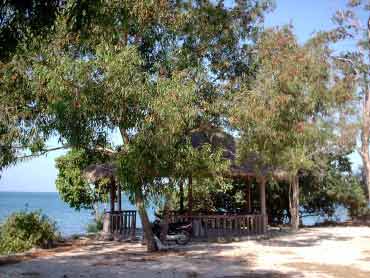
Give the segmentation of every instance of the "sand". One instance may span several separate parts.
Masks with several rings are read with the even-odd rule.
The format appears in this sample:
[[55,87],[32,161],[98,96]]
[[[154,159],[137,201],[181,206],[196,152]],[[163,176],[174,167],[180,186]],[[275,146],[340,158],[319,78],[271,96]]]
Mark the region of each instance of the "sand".
[[260,278],[288,278],[303,277],[370,278],[370,227],[320,227],[302,229],[295,235],[281,235],[268,239],[228,243],[194,243],[168,251],[151,254],[145,252],[145,247],[139,243],[105,242],[90,240],[75,241],[71,245],[47,251],[34,252],[26,256],[19,257],[11,261],[3,261],[0,267],[0,278],[37,277],[75,278],[126,277],[184,277],[188,278],[199,277],[239,278],[243,277]]

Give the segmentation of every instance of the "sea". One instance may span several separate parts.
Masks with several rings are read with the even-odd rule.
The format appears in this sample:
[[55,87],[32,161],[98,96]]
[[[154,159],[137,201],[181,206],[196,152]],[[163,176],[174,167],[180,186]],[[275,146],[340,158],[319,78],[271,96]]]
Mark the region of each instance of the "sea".
[[[58,229],[63,236],[69,236],[79,234],[83,234],[87,232],[87,225],[93,222],[94,218],[92,210],[86,209],[76,210],[72,208],[60,198],[57,192],[0,192],[0,224],[12,213],[17,211],[26,210],[30,211],[39,210],[51,218],[56,222]],[[327,220],[328,218],[324,216],[308,216],[303,218],[303,224],[308,225],[313,225]],[[338,207],[335,214],[331,219],[340,222],[348,220],[348,214],[346,209],[342,207]],[[122,206],[124,210],[136,210],[135,206],[129,201],[128,196],[124,195],[122,197]],[[148,207],[148,213],[150,220],[154,220],[154,216],[155,206]],[[137,223],[137,227],[140,228],[141,226],[140,218],[138,216]],[[102,208],[107,205],[101,204]]]
[[[60,198],[57,192],[0,192],[0,224],[12,213],[17,211],[26,210],[28,211],[39,210],[44,214],[56,221],[59,232],[64,236],[69,236],[87,233],[87,225],[93,222],[94,218],[92,210],[86,209],[76,210],[72,208]],[[125,210],[136,210],[135,206],[129,201],[128,196],[123,195],[122,200],[122,208]],[[154,219],[154,207],[149,207],[148,210],[149,218]],[[138,216],[137,223],[137,227],[140,228],[141,226],[140,218]],[[105,204],[102,204],[101,207],[104,208]]]

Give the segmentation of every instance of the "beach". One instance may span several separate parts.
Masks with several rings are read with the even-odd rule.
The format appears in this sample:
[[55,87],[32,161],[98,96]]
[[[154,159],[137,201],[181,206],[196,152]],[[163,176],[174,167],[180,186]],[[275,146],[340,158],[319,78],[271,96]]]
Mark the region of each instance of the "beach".
[[134,243],[98,241],[93,239],[80,239],[67,246],[48,250],[35,250],[27,255],[1,262],[0,271],[0,278],[37,277],[43,278],[54,277],[68,278],[83,277],[99,278],[105,277],[200,277],[239,278],[243,277],[262,278],[280,278],[311,277],[326,278],[330,277],[343,278],[370,278],[370,227],[337,226],[339,227],[324,227],[304,228],[295,234],[283,234],[264,239],[227,243],[192,243],[183,247],[176,246],[170,250],[157,253],[147,253],[144,246],[139,242]]

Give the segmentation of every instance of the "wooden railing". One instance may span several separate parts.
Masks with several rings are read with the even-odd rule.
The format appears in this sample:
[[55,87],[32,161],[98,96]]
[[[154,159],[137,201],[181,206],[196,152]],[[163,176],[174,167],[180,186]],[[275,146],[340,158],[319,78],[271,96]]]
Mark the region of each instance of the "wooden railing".
[[267,216],[259,214],[237,215],[233,214],[215,215],[194,215],[190,216],[173,214],[170,218],[170,222],[191,222],[193,227],[193,238],[206,238],[229,237],[243,237],[263,235],[266,231]]
[[124,210],[126,211],[107,212],[110,216],[110,229],[112,233],[117,233],[129,236],[135,236],[136,228],[136,211],[134,210]]

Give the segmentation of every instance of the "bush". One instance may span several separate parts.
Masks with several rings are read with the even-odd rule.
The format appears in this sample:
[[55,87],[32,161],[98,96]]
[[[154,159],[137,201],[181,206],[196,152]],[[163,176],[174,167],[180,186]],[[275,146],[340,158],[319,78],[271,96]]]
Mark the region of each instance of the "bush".
[[9,253],[25,251],[34,247],[45,247],[50,245],[58,237],[57,232],[56,223],[46,216],[41,213],[41,211],[34,211],[32,212],[23,211],[14,213],[9,216],[1,227],[0,232],[0,253]]
[[98,219],[96,219],[91,223],[87,225],[87,232],[90,233],[97,233],[103,230],[103,218],[104,214],[101,214]]
[[356,214],[352,215],[354,218],[361,219],[369,219],[370,221],[370,206],[367,207],[365,206],[361,207],[356,211]]

